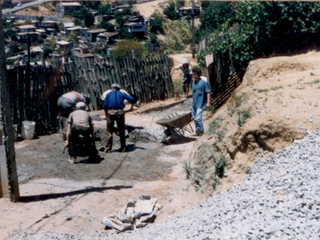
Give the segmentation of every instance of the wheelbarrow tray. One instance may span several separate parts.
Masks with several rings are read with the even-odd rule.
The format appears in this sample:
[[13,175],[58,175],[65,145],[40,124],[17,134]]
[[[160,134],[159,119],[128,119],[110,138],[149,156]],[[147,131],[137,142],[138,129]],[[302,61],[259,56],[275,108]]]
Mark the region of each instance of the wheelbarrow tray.
[[155,122],[158,124],[164,127],[170,127],[175,128],[182,129],[192,121],[192,116],[191,112],[186,112],[188,113],[173,113]]

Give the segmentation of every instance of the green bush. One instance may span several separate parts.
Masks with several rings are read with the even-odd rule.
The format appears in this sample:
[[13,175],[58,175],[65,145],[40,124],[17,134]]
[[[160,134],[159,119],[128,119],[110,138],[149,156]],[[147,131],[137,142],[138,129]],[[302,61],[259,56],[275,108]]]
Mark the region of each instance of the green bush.
[[[205,55],[214,52],[219,55],[232,53],[232,58],[230,62],[241,76],[250,60],[256,57],[269,55],[275,53],[289,53],[302,50],[306,50],[309,47],[319,46],[320,43],[316,40],[320,38],[320,2],[272,2],[244,1],[246,2],[220,3],[215,2],[210,4],[201,16],[201,22],[200,29],[202,34],[213,33],[212,41],[210,42],[208,47],[197,56],[199,62],[202,67],[205,63]],[[223,38],[216,35],[223,30]]]
[[222,177],[223,177],[224,173],[225,164],[224,159],[225,158],[222,158],[218,160],[215,165],[215,171],[217,176]]
[[159,32],[163,32],[163,26],[162,22],[163,20],[160,14],[159,14],[155,12],[151,16],[153,19],[154,20],[150,22],[150,32],[155,33]]
[[177,9],[176,5],[174,1],[170,1],[172,2],[169,2],[168,6],[164,9],[163,13],[171,20],[176,20],[180,19],[180,15],[178,11],[177,13],[178,7]]
[[146,56],[147,54],[147,49],[136,40],[125,40],[118,42],[112,54],[112,57],[114,57],[118,59],[129,56],[132,56],[132,50],[136,51],[135,52],[135,56],[138,58],[142,58]]

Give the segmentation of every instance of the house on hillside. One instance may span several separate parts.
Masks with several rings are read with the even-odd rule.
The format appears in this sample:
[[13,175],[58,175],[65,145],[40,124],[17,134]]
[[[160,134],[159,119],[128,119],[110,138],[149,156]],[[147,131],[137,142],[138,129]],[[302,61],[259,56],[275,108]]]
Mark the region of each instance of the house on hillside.
[[57,5],[57,10],[58,16],[63,16],[70,13],[74,11],[80,11],[81,7],[81,4],[77,2],[62,2]]
[[37,47],[32,48],[30,52],[31,57],[34,58],[41,58],[43,53],[43,51],[41,47],[37,46]]
[[72,54],[70,54],[78,57],[81,58],[92,58],[95,56],[89,52],[89,50],[88,46],[84,44],[81,44],[79,45],[72,50]]
[[16,27],[21,30],[19,31],[22,33],[32,32],[35,32],[36,28],[34,25],[24,25]]
[[[192,14],[192,7],[183,7],[179,8],[179,13],[180,13],[184,16],[191,16]],[[198,7],[194,6],[193,10],[194,12],[194,16],[199,16],[200,14],[200,7]]]
[[29,39],[31,43],[36,41],[40,35],[40,33],[34,32],[20,32],[16,34],[16,37],[17,41],[24,43],[27,43],[28,35],[29,37]]
[[66,41],[65,41],[61,40],[63,41],[58,41],[57,40],[56,45],[59,49],[63,49],[63,50],[67,49],[70,45],[70,43]]
[[143,36],[145,32],[146,28],[144,24],[140,23],[136,23],[132,22],[134,23],[126,23],[123,25],[128,33],[132,34],[133,35],[138,35]]
[[43,22],[38,22],[37,25],[38,27],[45,28],[57,28],[57,23],[54,21],[41,21]]
[[114,42],[116,39],[120,39],[120,34],[117,32],[105,32],[103,33],[99,33],[101,34],[97,35],[97,41],[102,42],[109,43],[109,44]]
[[97,36],[101,33],[107,32],[106,31],[105,29],[91,29],[93,30],[88,30],[81,33],[81,39],[84,41],[95,42],[97,40]]
[[36,33],[39,33],[39,36],[44,39],[47,37],[46,31],[43,29],[36,29]]

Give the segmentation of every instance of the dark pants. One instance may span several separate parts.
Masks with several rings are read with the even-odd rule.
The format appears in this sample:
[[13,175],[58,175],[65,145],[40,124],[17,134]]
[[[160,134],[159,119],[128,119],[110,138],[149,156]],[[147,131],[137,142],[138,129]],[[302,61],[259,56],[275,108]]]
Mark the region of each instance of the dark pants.
[[122,110],[108,110],[106,113],[107,128],[106,131],[106,151],[112,150],[113,137],[112,136],[115,131],[114,124],[116,121],[118,128],[119,135],[120,137],[121,149],[123,149],[126,147],[125,130],[125,126],[124,111]]
[[86,142],[86,146],[88,146],[87,152],[88,150],[88,156],[94,155],[93,154],[97,151],[93,143],[92,129],[90,128],[85,128],[76,126],[72,126],[69,141],[69,155],[72,157],[76,157],[77,155],[76,143],[79,139],[79,135],[82,135],[84,138]]

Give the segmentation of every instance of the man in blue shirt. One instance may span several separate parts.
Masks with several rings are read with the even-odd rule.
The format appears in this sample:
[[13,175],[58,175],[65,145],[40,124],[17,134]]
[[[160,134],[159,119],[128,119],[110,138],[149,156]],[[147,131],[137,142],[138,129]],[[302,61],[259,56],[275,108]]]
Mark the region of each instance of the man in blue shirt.
[[206,81],[202,80],[201,77],[202,72],[200,68],[196,67],[192,69],[192,73],[194,80],[193,84],[192,82],[193,94],[192,115],[195,122],[196,131],[196,135],[200,136],[204,134],[204,130],[202,120],[202,114],[204,109],[211,106],[211,91]]
[[118,83],[111,84],[111,92],[106,95],[103,106],[106,112],[107,127],[106,132],[106,150],[105,148],[106,153],[111,153],[113,140],[112,136],[114,131],[115,133],[114,126],[114,122],[117,121],[118,130],[120,138],[121,148],[118,150],[121,152],[126,152],[125,130],[124,107],[125,106],[124,101],[125,99],[131,102],[135,99],[134,98],[120,91],[120,87]]

